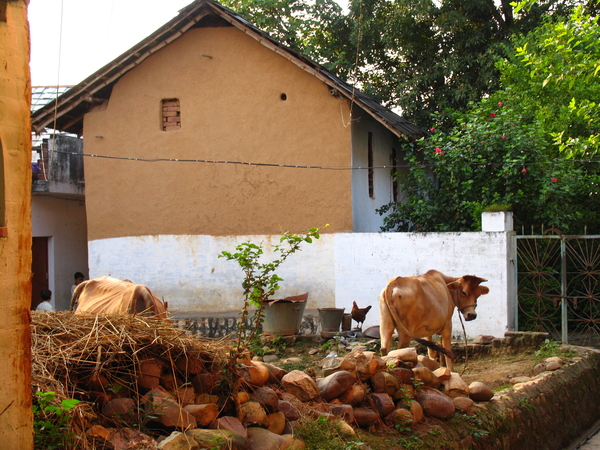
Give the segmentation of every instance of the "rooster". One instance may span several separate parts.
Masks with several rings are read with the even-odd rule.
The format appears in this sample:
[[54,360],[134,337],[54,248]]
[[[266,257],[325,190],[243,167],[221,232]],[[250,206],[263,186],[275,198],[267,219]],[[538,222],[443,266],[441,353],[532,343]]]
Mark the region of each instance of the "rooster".
[[351,316],[353,320],[357,322],[357,327],[359,322],[360,324],[359,329],[362,330],[362,323],[363,323],[365,319],[367,314],[372,307],[371,305],[368,306],[364,308],[359,308],[355,301],[354,300],[353,305],[351,312]]

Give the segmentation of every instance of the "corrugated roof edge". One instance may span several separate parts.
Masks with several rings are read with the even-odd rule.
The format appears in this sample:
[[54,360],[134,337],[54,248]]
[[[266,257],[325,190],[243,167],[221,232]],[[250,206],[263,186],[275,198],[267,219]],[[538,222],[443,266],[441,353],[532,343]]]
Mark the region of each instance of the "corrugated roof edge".
[[[211,0],[197,0],[184,8],[172,19],[153,33],[78,84],[59,96],[57,101],[50,102],[32,114],[32,125],[37,132],[54,120],[54,108],[58,104],[57,117],[57,128],[65,127],[67,131],[80,133],[83,116],[89,108],[81,105],[93,99],[93,95],[103,89],[112,90],[112,85],[123,75],[153,53],[163,47],[182,34],[208,13],[202,9],[208,8],[238,28],[243,28],[269,41],[270,44],[284,51],[290,60],[295,59],[296,64],[313,74],[330,86],[337,88],[344,97],[354,102],[399,137],[408,137],[413,138],[423,136],[427,133],[392,111],[386,108],[367,95],[328,71],[322,66],[303,55],[285,46],[232,10]],[[60,120],[70,112],[75,113],[70,120]]]

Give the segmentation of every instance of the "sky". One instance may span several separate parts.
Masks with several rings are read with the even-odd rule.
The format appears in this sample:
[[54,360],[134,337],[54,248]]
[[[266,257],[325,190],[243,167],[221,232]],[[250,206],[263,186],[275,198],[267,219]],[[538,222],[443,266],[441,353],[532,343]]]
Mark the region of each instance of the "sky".
[[[30,62],[32,81],[32,86],[61,86],[77,84],[149,35],[176,15],[179,11],[194,0],[30,0],[28,11],[31,41],[31,57]],[[339,0],[338,3],[344,5],[346,0]]]
[[176,15],[178,11],[193,1],[191,0],[30,0],[28,11],[31,42],[31,58],[30,62],[32,81],[32,86],[75,85],[149,35]]

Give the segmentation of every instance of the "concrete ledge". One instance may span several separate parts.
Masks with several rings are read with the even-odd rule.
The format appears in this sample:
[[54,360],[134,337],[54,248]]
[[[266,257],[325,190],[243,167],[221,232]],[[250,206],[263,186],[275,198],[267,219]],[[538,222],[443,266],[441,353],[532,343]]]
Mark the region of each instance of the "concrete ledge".
[[477,404],[472,417],[459,414],[449,421],[438,423],[443,432],[433,440],[429,436],[423,437],[427,448],[503,450],[529,450],[533,449],[554,450],[562,450],[567,448],[583,434],[593,426],[600,417],[600,354],[598,350],[585,348],[588,352],[574,363],[566,365],[554,372],[545,372],[530,381],[499,392],[490,402]]
[[[239,315],[234,313],[187,313],[175,312],[170,314],[173,324],[179,328],[187,330],[193,335],[197,335],[209,338],[222,338],[237,333],[238,329]],[[312,336],[320,334],[321,329],[319,316],[317,311],[307,310],[303,316],[298,335],[304,336]],[[251,313],[249,318],[246,323],[246,328],[252,327],[251,319],[254,313]]]

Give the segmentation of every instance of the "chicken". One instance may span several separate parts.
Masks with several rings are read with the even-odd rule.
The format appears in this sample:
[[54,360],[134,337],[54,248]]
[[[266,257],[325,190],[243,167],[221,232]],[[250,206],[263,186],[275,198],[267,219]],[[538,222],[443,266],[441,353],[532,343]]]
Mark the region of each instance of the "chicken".
[[351,315],[352,319],[356,321],[358,327],[358,323],[360,323],[359,329],[363,330],[362,329],[362,323],[363,323],[365,319],[367,314],[372,307],[371,305],[368,306],[364,308],[359,308],[355,301],[354,300],[353,305],[351,312]]

